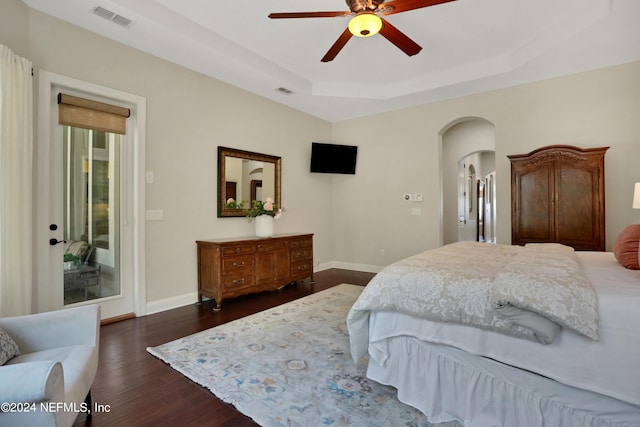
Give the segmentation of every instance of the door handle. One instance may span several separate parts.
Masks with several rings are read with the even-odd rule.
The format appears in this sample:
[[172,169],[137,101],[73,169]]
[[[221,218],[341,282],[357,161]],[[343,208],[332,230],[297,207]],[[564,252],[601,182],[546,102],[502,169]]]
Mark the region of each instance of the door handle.
[[[49,240],[49,244],[52,246],[54,246],[60,243],[66,243],[66,240],[58,240],[54,238],[53,238]],[[57,224],[50,224],[49,229],[52,231],[54,231],[58,229],[58,228]]]

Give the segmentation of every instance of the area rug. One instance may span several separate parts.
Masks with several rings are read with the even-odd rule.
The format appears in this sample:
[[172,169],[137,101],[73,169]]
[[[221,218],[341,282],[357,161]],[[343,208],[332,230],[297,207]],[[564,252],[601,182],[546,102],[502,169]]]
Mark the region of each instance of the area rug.
[[392,426],[426,427],[431,425],[421,412],[398,401],[395,388],[381,385],[365,377],[366,365],[355,365],[350,356],[346,319],[348,311],[364,288],[359,286],[343,284],[232,322],[146,350],[193,381],[211,390],[218,398],[233,405],[260,425],[269,427],[292,426]]

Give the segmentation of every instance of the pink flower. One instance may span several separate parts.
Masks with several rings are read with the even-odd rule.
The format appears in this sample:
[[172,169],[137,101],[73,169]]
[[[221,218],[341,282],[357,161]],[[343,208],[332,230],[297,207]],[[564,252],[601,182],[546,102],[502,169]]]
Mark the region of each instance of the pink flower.
[[273,206],[273,201],[270,201],[269,197],[266,202],[265,202],[263,206],[265,211],[273,211],[274,207]]
[[283,210],[282,209],[278,209],[276,215],[275,214],[274,219],[276,219],[280,218],[283,212]]

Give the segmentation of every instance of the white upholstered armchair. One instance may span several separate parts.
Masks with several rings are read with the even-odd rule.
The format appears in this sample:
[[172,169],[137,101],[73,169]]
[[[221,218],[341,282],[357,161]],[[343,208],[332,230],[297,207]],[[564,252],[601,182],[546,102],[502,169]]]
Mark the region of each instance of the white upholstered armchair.
[[[0,403],[3,403],[0,413],[0,427],[9,426],[71,426],[81,411],[86,407],[91,407],[90,389],[97,371],[99,344],[100,310],[98,304],[79,307],[31,315],[4,318],[0,318],[0,326],[13,340],[19,349],[20,355],[12,358],[0,368]],[[24,410],[25,404],[30,404],[28,410]],[[12,410],[23,409],[17,412]]]

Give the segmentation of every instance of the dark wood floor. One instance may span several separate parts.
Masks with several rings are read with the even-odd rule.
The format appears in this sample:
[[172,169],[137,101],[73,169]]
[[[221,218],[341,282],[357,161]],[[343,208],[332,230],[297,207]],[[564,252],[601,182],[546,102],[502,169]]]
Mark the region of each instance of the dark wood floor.
[[338,269],[332,269],[315,273],[313,289],[308,280],[288,286],[278,291],[252,295],[224,301],[222,311],[212,312],[210,302],[187,306],[160,313],[101,326],[99,367],[92,389],[93,403],[104,406],[105,412],[96,412],[89,420],[81,413],[74,426],[198,426],[231,427],[256,426],[255,422],[236,411],[234,407],[219,400],[208,390],[192,382],[146,351],[148,346],[155,346],[240,318],[343,283],[366,285],[374,274]]

